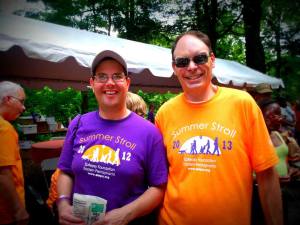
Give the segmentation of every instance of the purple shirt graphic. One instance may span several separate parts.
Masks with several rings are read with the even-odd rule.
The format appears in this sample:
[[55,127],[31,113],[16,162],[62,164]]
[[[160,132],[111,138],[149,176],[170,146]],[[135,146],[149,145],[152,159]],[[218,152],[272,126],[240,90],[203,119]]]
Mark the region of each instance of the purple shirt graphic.
[[[150,186],[158,186],[167,182],[167,164],[164,145],[161,134],[155,126],[148,121],[133,113],[121,120],[116,121],[112,120],[107,120],[100,118],[98,111],[95,111],[82,115],[78,123],[78,116],[73,120],[69,127],[58,166],[61,170],[74,176],[74,182],[73,191],[77,193],[98,196],[107,200],[107,211],[120,207],[131,202],[140,196]],[[76,132],[77,123],[78,127]]]

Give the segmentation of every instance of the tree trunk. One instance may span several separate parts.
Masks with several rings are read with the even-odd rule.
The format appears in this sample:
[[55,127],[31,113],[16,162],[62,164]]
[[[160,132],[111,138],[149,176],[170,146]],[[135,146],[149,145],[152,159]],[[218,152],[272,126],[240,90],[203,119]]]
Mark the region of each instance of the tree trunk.
[[[203,4],[204,8],[205,17],[207,26],[207,35],[209,36],[211,43],[213,52],[215,52],[216,45],[217,41],[217,33],[216,29],[217,19],[217,13],[218,5],[217,0],[205,0]],[[200,4],[199,2],[198,4]]]
[[243,14],[245,30],[246,50],[246,58],[247,66],[262,72],[265,73],[266,69],[264,51],[261,41],[260,36],[261,9],[262,0],[242,0],[243,6]]

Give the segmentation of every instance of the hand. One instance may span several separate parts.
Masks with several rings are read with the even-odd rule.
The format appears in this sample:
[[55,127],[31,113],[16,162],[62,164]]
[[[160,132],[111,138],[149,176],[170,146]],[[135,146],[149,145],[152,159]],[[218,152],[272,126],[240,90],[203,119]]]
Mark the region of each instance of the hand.
[[59,206],[58,204],[59,218],[59,224],[64,225],[83,225],[85,224],[84,221],[80,218],[74,216],[72,211],[72,207],[69,203],[65,202],[60,202]]
[[119,208],[110,211],[105,214],[104,218],[92,224],[93,225],[125,225],[129,223],[130,222],[128,218],[129,213],[123,208]]

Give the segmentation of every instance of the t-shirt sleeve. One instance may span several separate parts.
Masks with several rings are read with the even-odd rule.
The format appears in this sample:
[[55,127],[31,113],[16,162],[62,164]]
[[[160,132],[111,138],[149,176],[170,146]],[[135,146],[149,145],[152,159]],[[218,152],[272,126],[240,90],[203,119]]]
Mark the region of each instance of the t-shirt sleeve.
[[150,186],[156,186],[167,183],[168,171],[166,155],[166,151],[164,146],[162,137],[160,133],[156,127],[155,132],[155,133],[152,140],[152,144],[149,149],[147,153],[147,173],[148,182]]
[[58,164],[58,168],[64,172],[67,173],[72,174],[72,168],[73,153],[74,155],[73,148],[74,140],[76,137],[76,133],[80,125],[79,118],[80,120],[80,115],[78,115],[72,120],[68,128],[68,129],[64,143],[60,157]]
[[259,172],[269,168],[277,164],[278,162],[278,158],[272,142],[268,131],[261,111],[254,101],[251,106],[251,113],[252,117],[249,131],[250,137],[248,141],[250,146],[251,146],[250,150],[250,155],[253,169],[257,172]]

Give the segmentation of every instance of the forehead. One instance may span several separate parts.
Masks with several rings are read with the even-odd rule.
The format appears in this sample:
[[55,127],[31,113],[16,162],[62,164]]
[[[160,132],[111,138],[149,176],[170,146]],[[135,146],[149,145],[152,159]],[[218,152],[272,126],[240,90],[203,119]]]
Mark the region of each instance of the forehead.
[[125,72],[123,66],[119,63],[113,59],[106,59],[101,62],[100,62],[96,68],[95,73],[112,73],[121,72]]
[[187,56],[196,54],[201,52],[205,52],[208,53],[209,51],[209,49],[205,43],[198,38],[194,36],[190,35],[185,35],[179,40],[174,51],[174,56]]

